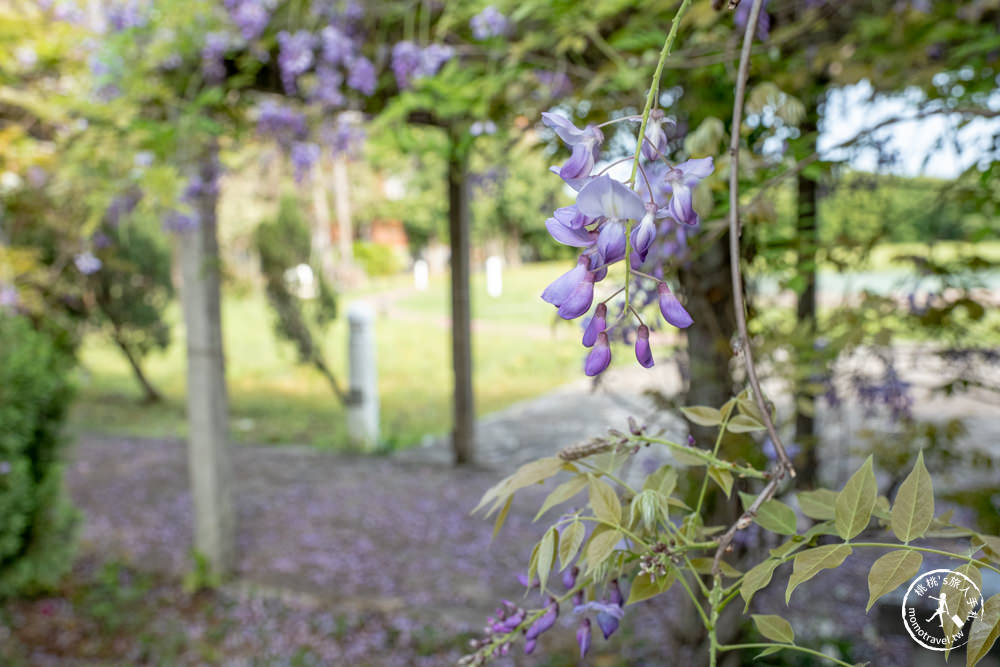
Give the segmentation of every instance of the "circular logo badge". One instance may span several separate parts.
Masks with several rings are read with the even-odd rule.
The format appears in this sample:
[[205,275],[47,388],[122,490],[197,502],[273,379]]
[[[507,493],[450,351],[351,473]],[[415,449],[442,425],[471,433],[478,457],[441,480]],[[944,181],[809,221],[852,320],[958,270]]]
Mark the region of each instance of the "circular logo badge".
[[902,617],[904,626],[911,637],[924,648],[939,651],[960,647],[968,641],[968,627],[983,608],[983,599],[979,588],[972,579],[960,572],[940,569],[921,574],[910,585],[902,602]]

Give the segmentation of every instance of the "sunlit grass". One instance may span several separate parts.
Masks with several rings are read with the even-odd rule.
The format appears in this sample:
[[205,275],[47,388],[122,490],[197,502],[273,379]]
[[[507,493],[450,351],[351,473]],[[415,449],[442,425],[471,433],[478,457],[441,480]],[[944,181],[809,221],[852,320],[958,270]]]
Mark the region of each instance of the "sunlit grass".
[[[233,437],[238,441],[313,444],[340,448],[345,440],[344,411],[324,379],[312,368],[298,364],[293,346],[275,338],[271,311],[262,295],[228,295],[224,298],[223,313],[228,386]],[[578,332],[570,325],[551,328],[552,308],[538,299],[538,294],[559,266],[543,265],[506,272],[504,297],[494,300],[486,295],[482,275],[472,280],[475,318],[482,320],[474,335],[474,377],[478,414],[485,414],[542,393],[579,376],[581,348],[569,342]],[[452,422],[450,400],[452,381],[447,281],[439,276],[427,291],[403,298],[377,316],[376,331],[383,439],[388,447],[406,446],[420,440],[423,435],[448,433]],[[160,437],[185,435],[185,368],[183,332],[178,307],[170,311],[170,320],[175,323],[173,343],[165,353],[150,355],[144,365],[151,381],[165,395],[165,403],[149,406],[139,404],[140,392],[122,356],[103,337],[90,336],[82,348],[79,398],[72,414],[71,427],[76,430]],[[322,344],[336,376],[346,384],[347,326],[341,317],[331,327]],[[385,289],[405,287],[411,283],[401,278],[385,282]],[[357,295],[345,295],[344,304]]]

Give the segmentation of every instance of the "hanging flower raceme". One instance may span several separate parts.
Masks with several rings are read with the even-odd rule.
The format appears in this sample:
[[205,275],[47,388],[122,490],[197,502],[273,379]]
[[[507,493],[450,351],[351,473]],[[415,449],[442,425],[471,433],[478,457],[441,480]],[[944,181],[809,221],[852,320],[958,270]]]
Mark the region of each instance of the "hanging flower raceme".
[[[715,169],[712,158],[691,159],[674,166],[665,161],[668,144],[665,124],[673,123],[658,110],[651,111],[629,180],[624,182],[603,171],[594,173],[604,136],[598,126],[588,125],[582,129],[560,114],[542,113],[542,121],[571,149],[571,156],[562,166],[550,168],[578,193],[575,204],[557,209],[545,223],[550,234],[558,243],[581,249],[577,265],[546,288],[541,297],[556,307],[558,316],[572,320],[588,312],[594,300],[596,284],[603,282],[612,266],[627,258],[627,284],[599,304],[585,327],[582,343],[590,350],[583,364],[586,375],[595,376],[607,369],[611,356],[609,341],[612,333],[622,339],[634,342],[637,361],[646,369],[654,365],[649,329],[638,312],[658,299],[664,321],[683,329],[692,324],[691,317],[663,280],[664,259],[685,253],[687,245],[687,230],[700,222],[693,205],[693,189]],[[622,291],[626,293],[617,318],[608,323],[606,302]],[[619,120],[639,120],[634,115]]]

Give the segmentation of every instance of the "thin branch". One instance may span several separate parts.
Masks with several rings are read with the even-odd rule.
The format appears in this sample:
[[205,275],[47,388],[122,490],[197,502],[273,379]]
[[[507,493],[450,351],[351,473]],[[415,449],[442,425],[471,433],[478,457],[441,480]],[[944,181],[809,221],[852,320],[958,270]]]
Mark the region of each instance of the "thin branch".
[[762,392],[754,364],[747,327],[740,262],[738,159],[742,113],[748,75],[751,47],[763,0],[753,0],[745,32],[738,71],[731,129],[729,194],[730,204],[729,226],[730,242],[730,261],[735,313],[749,381],[758,407],[766,426],[779,460],[776,470],[767,484],[747,510],[720,538],[713,562],[713,574],[719,577],[721,557],[729,547],[736,532],[749,526],[761,505],[773,496],[786,473],[794,477],[794,468],[778,435]]
[[757,376],[748,334],[744,302],[740,258],[739,184],[739,160],[738,156],[743,107],[750,60],[750,48],[763,0],[754,0],[746,28],[739,67],[733,113],[730,148],[729,198],[730,202],[729,228],[730,240],[730,262],[734,299],[735,313],[749,381],[756,401],[778,457],[780,467],[794,477],[795,471],[775,428]]

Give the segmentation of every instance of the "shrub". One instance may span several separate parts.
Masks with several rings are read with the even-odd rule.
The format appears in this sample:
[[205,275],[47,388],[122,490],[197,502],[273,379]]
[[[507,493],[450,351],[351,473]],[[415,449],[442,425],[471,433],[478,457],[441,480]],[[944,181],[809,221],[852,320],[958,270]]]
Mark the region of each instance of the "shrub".
[[75,529],[78,517],[64,490],[62,454],[66,443],[61,430],[73,391],[68,377],[73,363],[70,357],[57,349],[47,337],[33,330],[27,319],[0,314],[0,414],[0,598],[52,587],[69,568],[73,558]]
[[393,275],[400,272],[403,268],[401,260],[391,246],[382,244],[357,240],[353,245],[353,253],[356,260],[362,267],[368,276],[373,277]]

